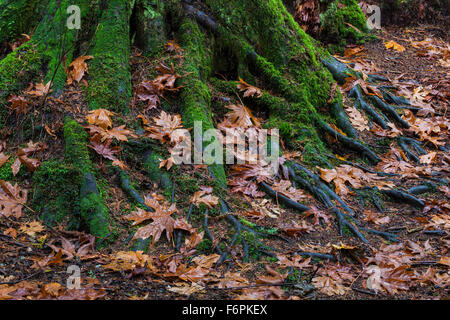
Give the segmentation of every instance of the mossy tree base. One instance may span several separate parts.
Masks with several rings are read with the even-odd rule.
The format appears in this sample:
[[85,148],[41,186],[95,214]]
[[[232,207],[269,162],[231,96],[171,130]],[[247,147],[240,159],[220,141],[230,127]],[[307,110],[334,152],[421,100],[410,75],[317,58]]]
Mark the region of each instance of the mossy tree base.
[[[77,56],[88,54],[93,56],[89,63],[88,87],[84,87],[89,109],[105,108],[120,114],[128,114],[132,92],[130,58],[131,39],[149,60],[160,61],[167,39],[176,39],[182,50],[182,63],[173,64],[182,78],[177,80],[178,94],[166,98],[164,103],[181,113],[185,128],[192,128],[195,122],[201,122],[203,132],[214,127],[214,116],[217,111],[212,101],[212,91],[236,93],[236,82],[223,80],[222,76],[233,81],[242,78],[250,83],[257,83],[263,90],[261,98],[249,98],[244,100],[268,116],[267,126],[277,126],[288,147],[295,148],[303,144],[303,161],[308,166],[327,165],[326,156],[331,153],[325,136],[332,135],[347,148],[354,150],[375,163],[380,159],[357,135],[342,109],[343,97],[332,89],[336,81],[342,83],[348,70],[334,61],[328,51],[303,31],[290,14],[281,0],[206,0],[200,1],[156,0],[62,1],[50,4],[31,41],[23,45],[0,62],[0,99],[18,91],[43,72],[45,81],[53,79],[54,93],[58,94],[64,86],[66,76],[61,65],[61,51],[69,64]],[[88,136],[83,127],[68,116],[64,122],[65,158],[63,164],[47,161],[35,175],[36,208],[40,209],[44,220],[51,224],[66,220],[77,221],[100,240],[110,235],[110,220],[105,203],[105,191],[99,187],[97,174],[86,145]],[[365,21],[354,0],[322,1],[329,5],[324,12],[321,36],[359,39],[360,33],[344,23],[348,23],[365,32]],[[261,235],[228,213],[231,207],[222,201],[221,210],[234,232],[229,246],[239,243],[248,251],[248,243]],[[168,196],[177,179],[159,171],[159,155],[153,150],[146,155],[143,165],[152,181],[159,184]],[[84,31],[73,31],[61,26],[65,18],[64,11],[70,3],[80,5]],[[311,175],[305,179],[305,188],[318,197],[328,206],[333,200],[346,204],[322,183],[310,184],[316,177]],[[215,193],[223,194],[226,187],[226,170],[223,165],[208,163],[208,171],[214,182]],[[341,228],[347,227],[365,243],[365,239],[349,219],[351,211],[339,211],[334,212]],[[145,206],[126,173],[119,173],[121,186],[138,205]],[[206,232],[208,216],[220,215],[219,209],[204,212],[204,227]],[[203,149],[219,143],[216,136],[209,141],[202,141]],[[0,124],[7,118],[4,105],[0,105]],[[288,203],[300,211],[308,210],[307,206],[296,203]],[[52,175],[54,179],[48,186],[44,184]],[[333,126],[340,128],[346,135],[339,133]],[[222,248],[222,257],[226,257],[226,248]],[[52,185],[57,192],[48,192]],[[295,171],[293,177],[300,179]]]

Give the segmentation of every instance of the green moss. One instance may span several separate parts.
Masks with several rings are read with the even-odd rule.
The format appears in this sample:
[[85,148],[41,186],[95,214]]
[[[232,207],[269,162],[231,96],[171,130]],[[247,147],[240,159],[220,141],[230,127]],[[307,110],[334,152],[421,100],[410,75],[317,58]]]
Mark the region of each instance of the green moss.
[[0,3],[0,43],[8,42],[23,34],[28,34],[37,23],[41,17],[43,12],[42,8],[46,5],[47,1],[31,0],[20,0],[10,1],[2,0]]
[[[327,10],[321,14],[320,38],[329,43],[336,44],[335,49],[339,49],[344,47],[348,41],[355,42],[360,41],[366,37],[368,29],[366,19],[355,0],[334,0],[330,3],[327,3]],[[362,32],[359,32],[350,26],[347,24],[350,24]]]
[[[137,0],[136,2],[134,11],[136,15],[134,20],[136,21],[135,28],[135,44],[142,49],[145,55],[159,55],[164,48],[163,46],[166,42],[165,36],[166,32],[164,22],[164,17],[162,13],[164,12],[164,2],[157,0]],[[133,26],[133,21],[131,21],[131,22]]]
[[98,194],[92,192],[86,196],[81,199],[80,206],[80,212],[82,220],[89,226],[89,232],[98,238],[103,238],[109,234],[109,219],[107,210],[103,202],[103,198]]
[[[184,19],[180,27],[179,34],[180,39],[185,52],[186,59],[183,66],[183,73],[190,73],[189,75],[181,79],[180,83],[187,89],[183,89],[180,95],[181,105],[181,112],[184,125],[187,128],[193,128],[195,122],[201,122],[202,126],[202,134],[207,130],[214,128],[211,116],[210,102],[211,98],[208,86],[206,84],[206,80],[209,76],[211,72],[211,58],[206,50],[209,46],[207,39],[196,23],[188,19]],[[224,170],[222,165],[211,163],[211,159],[204,159],[205,163],[209,163],[209,168],[211,173],[224,189],[226,186],[226,179]],[[203,149],[213,144],[219,144],[217,137],[213,137],[211,141],[203,141]]]
[[9,181],[13,181],[14,177],[11,167],[11,166],[14,162],[15,158],[13,157],[12,156],[9,160],[0,167],[0,180]]
[[79,186],[81,177],[79,171],[63,163],[56,161],[48,161],[43,163],[33,176],[33,187],[34,191],[32,207],[41,214],[41,218],[47,224],[53,226],[57,223],[70,222],[72,226],[78,226],[79,222],[75,213],[79,210],[78,204],[79,194],[79,189],[73,186]]
[[130,42],[129,33],[130,32],[129,21],[131,13],[131,3],[128,1],[114,0],[107,2],[107,7],[104,11],[99,24],[94,40],[92,50],[88,53],[94,57],[89,63],[89,69],[90,77],[87,98],[90,108],[93,109],[103,108],[126,114],[129,110],[129,104],[131,97],[131,77],[129,61]]
[[70,163],[81,172],[91,172],[93,168],[89,156],[89,152],[86,146],[88,135],[85,131],[83,127],[74,120],[69,118],[65,118],[64,129],[64,134],[66,146],[66,160]]
[[204,239],[197,245],[196,249],[201,253],[207,253],[211,251],[212,249],[212,242],[208,239]]
[[87,146],[87,135],[82,126],[75,121],[69,118],[65,118],[64,123],[64,135],[66,143],[66,161],[74,168],[79,171],[82,177],[81,184],[73,187],[80,189],[80,215],[82,220],[86,225],[90,233],[101,239],[109,234],[109,220],[107,208],[104,204],[104,193],[101,188],[99,189],[94,174],[93,166],[89,157],[89,152]]
[[32,77],[37,75],[40,68],[40,58],[37,52],[35,45],[30,41],[15,50],[2,60],[0,62],[0,98],[3,100],[12,93],[20,90],[27,86]]
[[[166,171],[164,171],[159,167],[160,161],[163,157],[159,154],[155,152],[151,152],[147,157],[144,163],[144,168],[148,174],[151,180],[159,185],[164,189],[166,193],[171,193],[172,187],[172,183],[170,178],[170,174]],[[170,170],[175,171],[175,167]]]

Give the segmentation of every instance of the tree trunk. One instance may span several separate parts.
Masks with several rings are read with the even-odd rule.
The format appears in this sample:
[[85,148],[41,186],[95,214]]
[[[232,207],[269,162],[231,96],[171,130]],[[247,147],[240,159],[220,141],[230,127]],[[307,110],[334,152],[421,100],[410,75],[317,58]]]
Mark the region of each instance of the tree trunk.
[[[12,94],[17,94],[31,82],[53,82],[52,96],[58,97],[64,89],[66,78],[62,56],[67,65],[79,55],[92,55],[89,65],[88,85],[84,90],[88,109],[104,108],[123,114],[128,114],[132,91],[132,85],[129,59],[131,44],[139,47],[149,60],[160,59],[167,39],[176,39],[183,50],[184,64],[176,71],[184,76],[176,82],[181,88],[176,99],[168,100],[172,110],[180,112],[185,128],[193,127],[194,121],[202,121],[203,131],[215,127],[211,116],[216,110],[212,107],[211,91],[234,92],[239,77],[264,89],[262,98],[243,98],[246,104],[265,112],[270,124],[280,128],[282,137],[288,146],[295,147],[300,140],[303,144],[303,160],[305,164],[327,166],[326,155],[331,154],[325,138],[329,135],[334,136],[342,145],[375,163],[380,159],[358,136],[343,111],[342,95],[333,89],[335,81],[342,81],[351,70],[336,61],[318,42],[303,31],[281,0],[204,0],[200,1],[158,0],[63,0],[43,1],[1,1],[2,15],[7,13],[8,21],[22,21],[22,13],[35,12],[37,18],[43,3],[45,14],[37,25],[31,18],[29,23],[5,27],[0,23],[0,39],[12,39],[16,35],[36,28],[31,40],[10,53],[0,61],[0,129],[17,123],[8,110],[6,100]],[[64,213],[81,221],[76,226],[85,225],[89,231],[100,239],[107,237],[111,229],[99,173],[93,166],[84,131],[69,112],[64,122],[65,162],[43,165],[35,175],[35,208],[49,224],[64,221]],[[338,29],[331,28],[332,22],[323,22],[322,39],[348,36],[340,28],[345,28],[346,17],[352,17],[361,23],[362,14],[354,0],[328,1],[332,8],[326,16],[337,19]],[[77,4],[81,10],[81,30],[71,30],[66,27],[66,7]],[[209,165],[210,173],[215,178],[217,193],[226,187],[226,175],[223,165]],[[155,167],[154,156],[149,156],[145,167],[158,183],[165,180]],[[54,186],[62,190],[58,193],[50,192],[45,183],[46,176],[62,182]],[[316,195],[320,192],[317,186],[309,190]],[[335,194],[328,190],[324,196],[334,198]],[[69,197],[61,197],[68,189],[72,190]],[[330,124],[339,127],[345,135],[334,129]],[[222,76],[235,81],[224,82]],[[307,180],[310,185],[314,179],[310,176]],[[69,168],[77,174],[67,174]],[[129,194],[135,194],[129,186]],[[32,132],[29,139],[36,138]],[[127,187],[126,179],[121,182]],[[336,213],[341,220],[342,214]]]

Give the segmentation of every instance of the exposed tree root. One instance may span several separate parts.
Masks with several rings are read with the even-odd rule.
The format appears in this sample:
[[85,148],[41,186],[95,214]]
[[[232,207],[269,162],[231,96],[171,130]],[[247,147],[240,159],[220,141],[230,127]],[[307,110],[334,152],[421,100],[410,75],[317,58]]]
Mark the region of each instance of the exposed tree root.
[[262,187],[262,188],[267,194],[275,199],[275,201],[279,201],[278,200],[287,206],[297,210],[301,212],[306,211],[308,211],[310,208],[302,204],[292,200],[284,195],[277,192],[270,187],[267,183],[263,182],[259,183]]
[[81,218],[86,224],[90,233],[99,239],[103,238],[109,234],[109,217],[107,209],[104,203],[103,197],[99,190],[94,174],[93,166],[89,157],[89,152],[86,145],[87,139],[87,134],[82,126],[73,120],[66,118],[64,126],[64,136],[66,144],[66,158],[72,166],[79,170],[82,175],[82,181],[80,186],[80,214]]
[[119,175],[121,188],[125,191],[127,195],[145,209],[145,210],[153,212],[153,208],[150,207],[146,205],[145,201],[142,197],[131,184],[130,179],[127,173],[122,170],[116,170],[116,171]]
[[398,201],[407,203],[420,209],[422,209],[425,205],[425,203],[421,200],[412,195],[405,192],[406,191],[398,190],[378,190],[382,193],[387,195],[393,199],[397,200]]

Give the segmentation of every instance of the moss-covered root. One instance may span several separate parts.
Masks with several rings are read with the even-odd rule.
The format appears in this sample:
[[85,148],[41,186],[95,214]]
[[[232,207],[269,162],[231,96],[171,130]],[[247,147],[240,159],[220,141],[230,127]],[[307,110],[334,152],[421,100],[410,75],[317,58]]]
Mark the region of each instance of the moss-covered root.
[[80,172],[69,165],[52,160],[54,161],[45,161],[33,175],[33,186],[34,188],[32,206],[46,225],[54,226],[56,224],[68,224],[70,229],[77,229],[80,223],[79,216],[79,207],[80,189],[73,187],[81,185],[81,177]]
[[[199,27],[195,21],[185,18],[183,20],[178,33],[178,37],[185,52],[185,61],[183,67],[185,73],[189,73],[187,76],[181,79],[180,83],[183,87],[180,94],[181,108],[181,113],[185,128],[194,128],[194,123],[201,124],[202,134],[206,131],[214,128],[211,116],[210,104],[211,98],[209,90],[205,82],[211,73],[211,58],[208,52],[209,44],[204,32]],[[211,174],[218,182],[220,186],[226,188],[226,179],[223,165],[214,163],[213,159],[202,159],[209,166]],[[209,140],[204,140],[202,146],[203,150],[209,149],[218,151],[222,149],[216,135],[212,135]],[[196,152],[202,152],[197,149]]]
[[143,50],[144,55],[148,55],[151,56],[156,55],[163,49],[163,45],[166,41],[165,35],[166,33],[163,14],[164,10],[164,2],[156,0],[137,0],[135,5],[134,14],[131,20],[131,27],[135,30],[134,39],[134,44]]
[[320,40],[337,45],[337,49],[341,49],[346,46],[347,41],[356,42],[363,39],[368,31],[368,28],[365,16],[360,9],[356,0],[321,0],[321,5],[326,5],[326,10],[321,14],[320,29]]
[[[58,95],[63,89],[67,77],[62,64],[62,56],[63,52],[68,62],[72,61],[78,30],[67,28],[66,22],[68,17],[66,9],[71,5],[76,5],[80,7],[82,20],[90,11],[90,5],[88,0],[64,0],[60,1],[48,1],[49,3],[45,8],[46,13],[36,28],[31,40],[21,46],[11,53],[0,62],[0,104],[4,103],[9,95],[23,89],[38,76],[40,72],[46,71],[44,82],[53,81],[53,94]],[[40,16],[37,12],[35,16]],[[21,16],[19,20],[23,19]]]
[[129,109],[129,104],[131,97],[131,77],[129,61],[130,51],[130,18],[132,10],[131,6],[133,1],[119,0],[111,0],[106,2],[106,7],[103,12],[95,35],[92,48],[89,53],[93,58],[90,63],[90,76],[87,99],[89,104],[90,109],[94,109],[103,108],[122,113],[127,113]]
[[167,195],[172,189],[173,184],[170,178],[170,174],[167,171],[163,170],[159,167],[160,161],[159,159],[163,159],[161,155],[153,151],[148,150],[144,155],[144,164],[143,166],[149,177],[154,183],[158,184],[160,188],[164,189]]
[[11,41],[22,34],[29,34],[39,21],[43,12],[42,8],[46,6],[47,0],[42,1],[40,0],[17,0],[13,1],[9,0],[0,0],[0,43]]
[[106,237],[109,233],[109,217],[107,209],[104,203],[103,195],[100,192],[95,179],[93,166],[89,157],[89,152],[86,145],[87,141],[87,135],[82,126],[70,118],[66,118],[64,125],[64,136],[66,144],[66,161],[81,173],[81,184],[75,187],[80,188],[80,215],[81,219],[86,225],[90,233],[100,239]]

